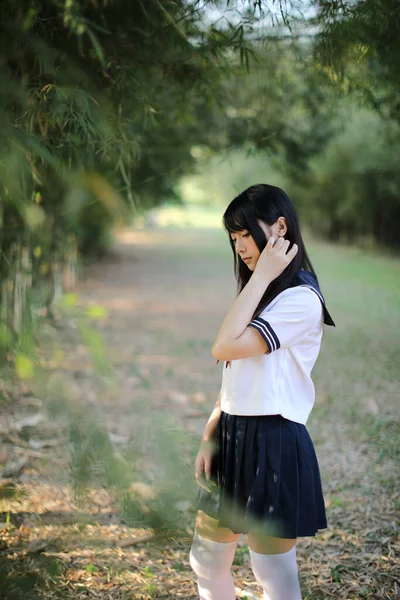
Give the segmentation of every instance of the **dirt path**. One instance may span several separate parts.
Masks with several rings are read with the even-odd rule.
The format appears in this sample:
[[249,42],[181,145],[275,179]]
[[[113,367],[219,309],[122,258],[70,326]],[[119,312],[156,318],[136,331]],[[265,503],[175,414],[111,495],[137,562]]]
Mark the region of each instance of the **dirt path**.
[[[120,393],[112,399],[95,391],[90,376],[87,356],[78,348],[66,351],[77,375],[81,396],[94,405],[113,440],[122,448],[135,428],[135,404],[144,398],[159,415],[172,413],[195,439],[200,437],[206,419],[220,388],[221,368],[210,355],[211,345],[223,317],[235,294],[230,252],[224,234],[213,231],[127,231],[119,233],[113,256],[87,270],[85,281],[78,288],[83,305],[100,304],[108,309],[108,317],[100,328],[115,370]],[[330,527],[316,537],[298,541],[298,559],[305,599],[396,598],[395,575],[399,566],[396,516],[393,510],[393,496],[381,495],[382,482],[393,466],[390,458],[370,468],[378,456],[367,440],[348,436],[348,423],[342,421],[340,413],[328,419],[329,402],[321,395],[317,400],[319,411],[310,424],[320,463]],[[24,484],[29,488],[29,499],[21,506],[10,504],[11,510],[18,510],[25,529],[19,536],[25,545],[37,539],[50,537],[53,545],[43,542],[47,554],[62,561],[69,574],[64,583],[64,597],[146,598],[196,598],[194,580],[188,561],[189,538],[156,550],[145,544],[124,548],[109,547],[101,550],[88,543],[87,538],[116,540],[133,534],[112,515],[112,504],[106,491],[95,490],[87,510],[96,516],[95,523],[85,526],[86,544],[79,540],[79,527],[71,526],[67,535],[62,515],[67,513],[66,522],[76,516],[78,508],[72,500],[67,483],[55,487],[48,471],[43,467],[25,474]],[[253,581],[246,548],[240,548],[233,569],[238,587],[238,597],[246,589],[258,590]],[[66,451],[58,456],[61,465]],[[41,515],[39,524],[33,513]]]
[[[224,245],[225,239],[217,233],[157,231],[120,232],[115,261],[106,262],[91,268],[80,290],[85,302],[98,302],[109,310],[108,324],[103,331],[122,380],[128,380],[136,365],[149,381],[153,405],[164,409],[177,404],[186,410],[181,415],[186,418],[197,408],[191,399],[196,394],[210,406],[215,402],[220,386],[221,368],[210,354],[211,345],[226,308],[234,294],[233,275],[224,271],[224,262],[229,255]],[[201,423],[195,421],[191,424],[200,432]],[[132,398],[126,397],[128,405]],[[213,257],[212,249],[217,251]]]

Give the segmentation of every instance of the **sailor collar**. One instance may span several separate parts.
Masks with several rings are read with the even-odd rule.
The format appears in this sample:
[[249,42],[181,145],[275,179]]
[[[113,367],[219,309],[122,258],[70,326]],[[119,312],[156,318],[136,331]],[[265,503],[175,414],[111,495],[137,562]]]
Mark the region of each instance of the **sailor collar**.
[[323,296],[319,287],[318,281],[316,276],[310,271],[303,270],[299,270],[295,275],[290,287],[304,286],[309,288],[316,293],[320,300],[323,307],[324,317],[324,324],[335,327],[335,324],[328,310]]
[[[328,310],[323,296],[319,287],[319,284],[316,275],[310,271],[303,270],[299,270],[295,275],[289,287],[289,288],[294,287],[300,286],[307,287],[316,293],[321,302],[323,308],[324,320],[324,324],[335,327],[335,324]],[[231,361],[226,361],[226,367],[228,367]],[[216,362],[217,365],[220,361],[219,359]]]

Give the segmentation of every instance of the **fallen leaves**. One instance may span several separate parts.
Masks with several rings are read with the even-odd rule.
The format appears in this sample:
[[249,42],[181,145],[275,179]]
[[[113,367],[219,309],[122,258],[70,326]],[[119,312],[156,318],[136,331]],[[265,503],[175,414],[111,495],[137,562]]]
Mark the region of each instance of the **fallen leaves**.
[[[188,533],[176,538],[158,536],[155,530],[128,526],[122,519],[110,490],[95,488],[88,490],[84,508],[76,503],[68,475],[66,441],[53,423],[48,424],[39,400],[33,398],[27,383],[21,383],[20,393],[0,389],[10,405],[10,412],[4,411],[0,423],[0,436],[5,444],[0,450],[1,476],[0,495],[3,499],[3,511],[0,515],[0,561],[16,570],[26,571],[27,555],[33,561],[49,561],[50,565],[60,565],[60,572],[41,584],[41,595],[48,600],[79,600],[97,598],[104,600],[197,599],[196,581],[188,561],[194,520],[189,501],[183,500],[176,505]],[[321,461],[329,527],[314,537],[298,540],[297,555],[304,600],[396,600],[399,596],[400,565],[398,476],[389,457],[380,462],[377,470],[371,467],[377,455],[368,441],[342,436],[335,440],[331,424],[324,418],[314,421],[319,438],[318,455]],[[115,267],[109,271],[98,265],[101,290],[96,289],[96,298],[91,297],[90,285],[80,297],[85,301],[85,294],[102,305],[101,293],[107,297],[109,311],[107,337],[111,348],[124,353],[117,367],[124,394],[106,403],[96,386],[86,349],[75,341],[73,323],[66,331],[69,337],[59,361],[64,374],[76,382],[78,399],[95,406],[108,428],[110,440],[122,454],[131,441],[135,425],[145,439],[151,431],[152,422],[135,424],[134,407],[143,398],[156,412],[178,414],[187,430],[195,424],[196,438],[214,401],[215,377],[209,358],[209,343],[200,358],[174,357],[166,351],[177,330],[180,344],[198,337],[203,321],[194,322],[191,311],[183,318],[182,301],[176,302],[177,289],[169,291],[167,279],[162,282],[156,316],[160,315],[168,294],[172,303],[168,309],[171,322],[161,314],[162,325],[149,326],[142,314],[146,310],[145,283],[137,293],[136,302],[143,301],[139,319],[133,312],[126,283],[132,275],[127,262],[122,266],[127,269],[120,286]],[[260,588],[255,580],[241,539],[232,569],[238,598],[261,598]],[[144,504],[154,498],[157,478],[151,471],[151,462],[144,459],[140,466],[148,479],[134,482],[131,489]],[[362,406],[373,418],[382,408],[371,395]],[[27,496],[17,501],[11,496],[24,488]],[[31,414],[13,414],[13,404]],[[134,371],[136,355],[140,357],[138,372]],[[117,299],[130,309],[121,311]],[[192,449],[187,448],[188,459],[193,462]],[[143,347],[134,354],[135,344]],[[110,288],[110,282],[118,288],[116,292]],[[143,278],[151,272],[146,267]],[[385,442],[386,430],[380,433]],[[42,563],[32,562],[38,569]],[[160,330],[166,335],[160,340]]]

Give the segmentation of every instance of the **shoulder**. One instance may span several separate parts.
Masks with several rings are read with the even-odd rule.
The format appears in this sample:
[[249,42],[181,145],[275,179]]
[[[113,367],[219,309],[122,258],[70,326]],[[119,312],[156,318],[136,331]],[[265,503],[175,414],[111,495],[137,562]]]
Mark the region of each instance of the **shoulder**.
[[308,317],[317,319],[321,317],[323,313],[323,308],[321,300],[317,293],[312,289],[304,284],[299,286],[288,288],[276,296],[272,302],[266,307],[262,311],[259,316],[267,318],[271,313],[278,313],[303,315],[304,319]]
[[290,307],[290,306],[312,311],[322,311],[322,303],[320,298],[316,292],[308,286],[299,285],[295,287],[288,288],[279,294],[265,307],[263,311],[268,312],[276,308]]

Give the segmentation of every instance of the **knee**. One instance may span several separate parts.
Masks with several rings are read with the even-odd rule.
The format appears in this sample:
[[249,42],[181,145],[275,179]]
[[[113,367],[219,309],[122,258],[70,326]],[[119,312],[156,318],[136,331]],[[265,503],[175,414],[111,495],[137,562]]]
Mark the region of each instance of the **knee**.
[[250,560],[252,569],[256,578],[262,577],[270,572],[276,572],[280,570],[288,575],[292,572],[297,572],[297,550],[295,545],[288,551],[277,554],[261,554],[254,551],[250,548]]
[[216,579],[224,575],[230,571],[236,549],[237,541],[231,542],[217,542],[204,538],[195,531],[193,541],[190,552],[190,565],[198,577],[206,579]]
[[289,551],[279,554],[259,554],[250,549],[251,566],[255,577],[258,582],[271,599],[288,600],[296,600],[301,598],[296,558],[296,546],[293,546]]

